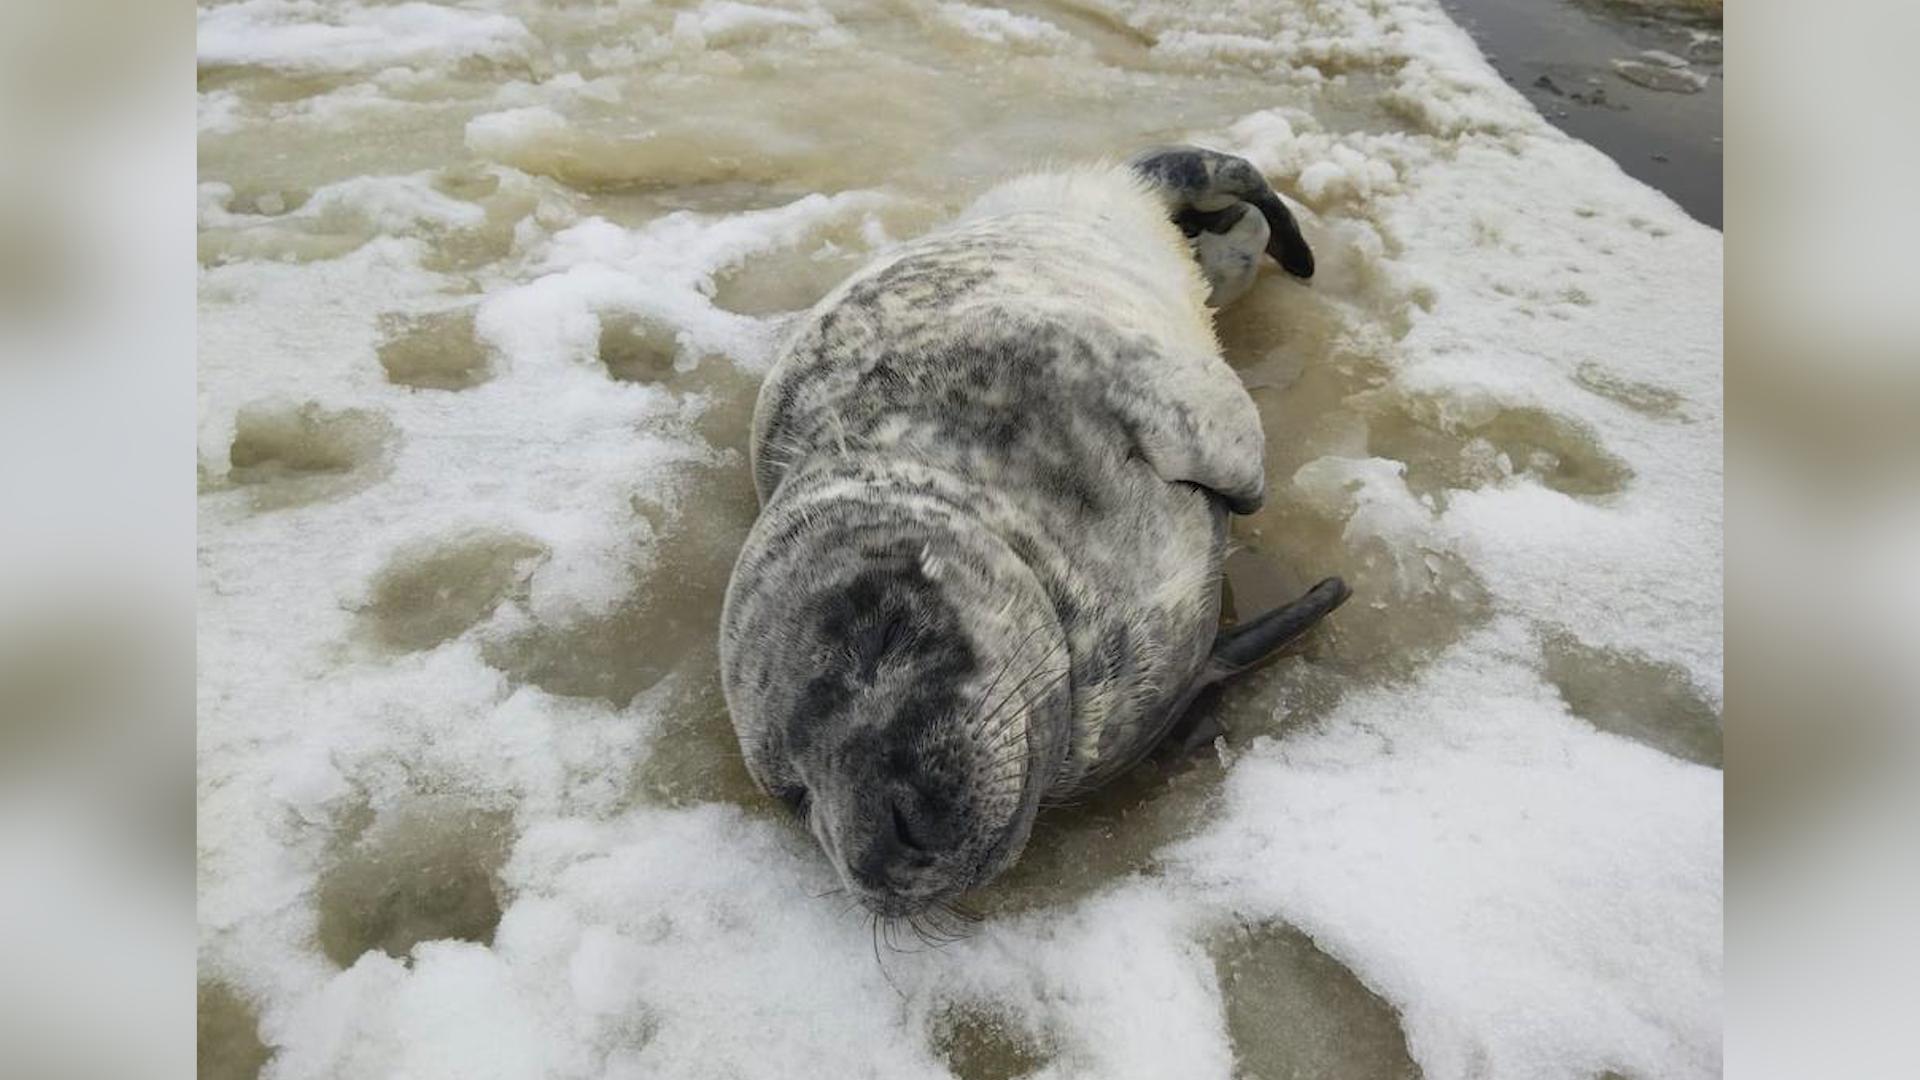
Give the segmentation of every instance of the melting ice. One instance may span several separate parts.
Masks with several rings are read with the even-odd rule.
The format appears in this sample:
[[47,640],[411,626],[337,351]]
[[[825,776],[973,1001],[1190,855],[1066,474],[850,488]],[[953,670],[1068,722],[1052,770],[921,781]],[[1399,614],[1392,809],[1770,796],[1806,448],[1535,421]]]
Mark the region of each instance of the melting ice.
[[[200,10],[200,942],[203,1069],[210,1075],[328,1076],[1677,1077],[1718,1075],[1721,991],[1721,237],[1542,120],[1430,0],[866,2],[533,4],[239,0]],[[1321,266],[1310,287],[1271,273],[1219,325],[1268,425],[1271,504],[1237,524],[1233,603],[1252,609],[1324,572],[1344,573],[1357,594],[1303,652],[1214,700],[1231,734],[1210,756],[1152,762],[1083,805],[1045,814],[1020,866],[978,897],[979,933],[938,951],[876,951],[811,843],[747,782],[715,687],[713,622],[734,549],[755,511],[743,453],[754,391],[781,324],[886,245],[928,229],[1010,171],[1184,139],[1249,156],[1296,205]]]

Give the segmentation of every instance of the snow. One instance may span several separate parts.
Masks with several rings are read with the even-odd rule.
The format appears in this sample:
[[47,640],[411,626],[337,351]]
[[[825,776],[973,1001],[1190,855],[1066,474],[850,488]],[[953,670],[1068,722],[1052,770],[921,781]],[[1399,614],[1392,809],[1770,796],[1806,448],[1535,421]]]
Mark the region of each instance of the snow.
[[[1721,701],[1721,237],[1541,120],[1431,0],[1097,4],[1078,15],[945,2],[888,23],[859,5],[710,2],[682,10],[244,0],[200,12],[201,68],[248,70],[201,93],[201,128],[229,150],[200,186],[200,978],[233,994],[272,1053],[267,1076],[952,1076],[956,1028],[1034,1077],[1226,1077],[1302,1033],[1237,1029],[1216,943],[1238,926],[1293,926],[1353,981],[1352,994],[1405,1036],[1388,1040],[1428,1077],[1717,1076],[1721,1025],[1721,774],[1608,730],[1551,670],[1549,643],[1566,640],[1717,714]],[[845,904],[812,841],[750,789],[710,694],[712,604],[750,505],[744,423],[795,281],[818,292],[873,251],[961,210],[997,153],[1087,137],[1066,116],[1109,126],[1108,153],[1182,137],[1247,155],[1295,203],[1321,265],[1311,286],[1269,275],[1222,323],[1222,339],[1290,376],[1260,390],[1275,503],[1236,535],[1303,573],[1340,569],[1357,589],[1315,651],[1280,666],[1239,697],[1220,757],[1130,789],[1121,811],[1066,810],[1044,819],[1027,857],[1048,872],[990,889],[975,933],[941,950],[894,953]],[[673,144],[716,161],[714,184],[574,188],[527,165],[646,135],[607,116],[707,86],[754,120],[785,104],[775,69],[848,65],[816,107],[886,147],[795,140],[761,163],[719,122]],[[339,174],[340,133],[376,136],[394,115],[475,158]],[[330,135],[252,176],[230,148],[270,134],[283,106],[326,111]],[[484,94],[393,73],[476,59],[505,64]],[[458,377],[408,383],[382,357],[402,345]],[[1036,90],[1025,122],[992,95],[1016,65]],[[918,121],[949,97],[956,126],[887,124],[894,92]],[[347,88],[297,87],[316,72],[367,78]],[[1024,54],[1004,72],[978,70],[989,49]]]
[[253,65],[300,73],[341,72],[433,61],[444,62],[470,57],[504,61],[524,59],[533,41],[523,24],[512,17],[414,1],[395,5],[324,4],[315,0],[243,0],[234,4],[201,10],[197,32],[197,54],[202,67]]
[[1417,682],[1344,701],[1319,732],[1283,741],[1263,739],[1235,763],[1220,826],[1176,847],[1170,860],[1232,909],[1291,920],[1402,1008],[1410,1048],[1430,1076],[1712,1075],[1718,1073],[1719,1004],[1698,985],[1717,983],[1720,970],[1720,777],[1630,742],[1584,732],[1527,663],[1533,644],[1517,622],[1505,620],[1465,642]]
[[941,22],[979,41],[1023,51],[1050,52],[1086,48],[1086,45],[1061,28],[1047,21],[998,8],[956,3],[940,3],[936,10]]
[[503,156],[527,141],[566,130],[566,119],[550,107],[542,106],[526,106],[476,117],[468,122],[465,129],[467,146],[476,153],[493,157]]
[[725,0],[710,0],[695,11],[675,17],[674,37],[694,43],[698,47],[720,48],[765,37],[786,29],[822,30],[834,25],[832,16],[817,8],[795,11]]

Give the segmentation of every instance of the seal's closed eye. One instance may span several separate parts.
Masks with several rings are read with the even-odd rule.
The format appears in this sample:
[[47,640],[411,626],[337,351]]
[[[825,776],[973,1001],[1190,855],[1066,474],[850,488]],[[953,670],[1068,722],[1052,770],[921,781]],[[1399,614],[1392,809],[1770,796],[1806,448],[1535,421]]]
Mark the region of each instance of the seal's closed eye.
[[914,635],[907,611],[896,608],[856,627],[850,637],[848,644],[855,657],[857,677],[863,682],[870,684],[877,678],[879,667],[886,658],[905,646]]
[[810,795],[806,786],[795,786],[778,790],[774,793],[777,799],[793,813],[795,817],[804,817],[808,806]]

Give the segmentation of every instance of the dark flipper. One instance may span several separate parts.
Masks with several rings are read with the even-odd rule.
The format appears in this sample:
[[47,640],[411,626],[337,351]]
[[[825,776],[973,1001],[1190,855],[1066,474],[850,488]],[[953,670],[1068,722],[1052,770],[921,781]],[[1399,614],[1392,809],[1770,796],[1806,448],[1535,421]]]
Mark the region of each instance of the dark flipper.
[[1236,222],[1241,214],[1232,212],[1236,203],[1250,204],[1260,212],[1270,230],[1265,250],[1291,275],[1309,279],[1314,273],[1314,257],[1292,214],[1258,170],[1243,158],[1193,146],[1174,146],[1147,150],[1131,160],[1132,167],[1157,187],[1173,216],[1190,238],[1201,231],[1218,232]]
[[1270,229],[1267,251],[1289,274],[1302,279],[1312,278],[1315,269],[1314,256],[1295,219],[1278,195],[1269,190],[1249,200],[1266,219]]
[[1266,612],[1247,622],[1219,632],[1215,642],[1205,681],[1214,682],[1246,670],[1258,664],[1301,636],[1349,598],[1351,590],[1339,577],[1330,577],[1320,582],[1297,600]]
[[1210,660],[1170,710],[1175,719],[1163,745],[1176,746],[1184,757],[1205,748],[1226,732],[1215,709],[1207,707],[1203,695],[1213,694],[1223,681],[1255,667],[1301,636],[1349,598],[1352,592],[1339,577],[1330,577],[1321,581],[1300,598],[1217,634]]

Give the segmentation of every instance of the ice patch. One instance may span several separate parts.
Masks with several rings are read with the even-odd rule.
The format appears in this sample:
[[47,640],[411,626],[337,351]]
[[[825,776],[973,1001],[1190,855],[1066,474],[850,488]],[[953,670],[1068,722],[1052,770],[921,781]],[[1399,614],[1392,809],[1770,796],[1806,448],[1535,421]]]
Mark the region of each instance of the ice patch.
[[530,106],[478,116],[466,124],[466,142],[469,149],[484,156],[504,158],[525,144],[566,130],[567,122],[559,113],[546,106]]
[[390,6],[364,6],[352,3],[324,3],[319,0],[241,0],[237,3],[200,10],[195,48],[201,67],[252,66],[307,73],[367,70],[403,64],[443,63],[471,57],[497,61],[524,60],[536,42],[519,19],[436,4],[411,2]]
[[378,236],[423,238],[437,241],[436,255],[450,262],[504,255],[503,240],[513,221],[542,207],[537,197],[519,184],[502,194],[499,177],[491,177],[477,201],[446,193],[462,186],[458,179],[444,174],[423,173],[404,176],[357,176],[310,191],[268,189],[247,194],[245,204],[229,185],[210,182],[199,187],[200,259],[205,264],[252,258],[304,261],[337,258]]
[[761,40],[780,31],[794,29],[813,31],[824,30],[834,25],[834,17],[822,8],[809,6],[799,11],[738,2],[733,0],[709,0],[696,10],[675,16],[673,35],[677,44],[696,50],[703,48],[724,48],[730,45]]
[[1056,52],[1077,49],[1089,51],[1091,47],[1049,21],[997,8],[957,3],[940,3],[936,9],[941,22],[976,40],[1025,52]]
[[1705,88],[1710,81],[1708,74],[1692,70],[1685,60],[1656,50],[1647,50],[1637,59],[1614,59],[1611,66],[1621,78],[1649,89],[1678,93],[1695,93]]

